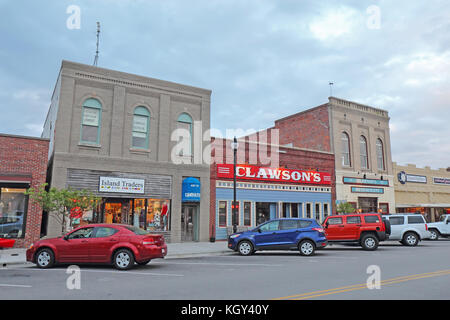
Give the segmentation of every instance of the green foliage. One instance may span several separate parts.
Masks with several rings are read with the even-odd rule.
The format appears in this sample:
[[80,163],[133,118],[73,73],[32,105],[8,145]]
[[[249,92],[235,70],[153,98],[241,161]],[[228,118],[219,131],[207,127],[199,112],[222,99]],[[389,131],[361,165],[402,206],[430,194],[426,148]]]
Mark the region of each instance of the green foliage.
[[83,212],[87,210],[91,210],[97,206],[100,202],[101,198],[94,195],[91,191],[87,190],[61,189],[54,188],[54,187],[47,190],[47,184],[43,184],[38,187],[28,189],[25,194],[29,196],[31,200],[40,205],[43,210],[52,214],[62,223],[63,233],[65,228],[64,223],[71,211],[75,208],[80,212]]
[[345,214],[349,213],[353,213],[355,212],[355,208],[350,203],[346,202],[342,202],[338,204],[337,208],[337,212],[340,213]]

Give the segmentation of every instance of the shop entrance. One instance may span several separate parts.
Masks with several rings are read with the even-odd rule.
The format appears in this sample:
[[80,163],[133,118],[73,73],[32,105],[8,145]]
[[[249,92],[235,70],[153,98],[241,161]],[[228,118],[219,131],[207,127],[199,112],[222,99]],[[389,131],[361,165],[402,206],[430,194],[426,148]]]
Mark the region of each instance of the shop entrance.
[[192,205],[182,204],[181,221],[181,241],[184,242],[194,241],[198,241],[199,237],[198,236],[198,205]]
[[361,209],[363,213],[375,213],[378,211],[378,207],[377,198],[371,197],[359,197],[358,199],[358,203],[359,209]]

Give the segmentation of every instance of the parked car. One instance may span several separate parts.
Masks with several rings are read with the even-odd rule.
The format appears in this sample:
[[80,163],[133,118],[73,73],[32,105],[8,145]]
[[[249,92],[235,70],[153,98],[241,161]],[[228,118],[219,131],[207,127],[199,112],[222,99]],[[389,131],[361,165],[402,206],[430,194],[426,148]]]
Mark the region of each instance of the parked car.
[[228,237],[228,248],[238,252],[244,256],[252,255],[255,251],[266,250],[299,250],[300,254],[304,256],[309,256],[314,255],[316,249],[322,248],[327,245],[327,240],[325,236],[323,228],[313,219],[290,218],[292,219],[283,218],[285,219],[278,219],[270,220],[250,230],[233,234]]
[[439,222],[430,223],[428,224],[428,228],[430,232],[430,239],[433,240],[438,240],[440,236],[441,237],[450,237],[450,214],[445,214],[447,215],[442,215]]
[[376,213],[361,214],[333,215],[326,218],[323,223],[327,239],[329,243],[358,243],[365,250],[377,250],[380,241],[388,240],[390,231],[389,222],[383,221],[380,215]]
[[36,242],[27,250],[26,255],[27,261],[33,262],[40,268],[49,268],[59,263],[63,264],[70,263],[99,263],[112,265],[118,269],[123,270],[129,269],[133,266],[135,262],[140,265],[145,265],[152,259],[165,257],[167,253],[167,246],[162,235],[150,234],[146,231],[129,225],[115,224],[90,224],[78,228],[62,237],[42,240]]
[[406,246],[416,246],[421,240],[430,238],[431,234],[428,230],[428,227],[425,219],[422,215],[418,214],[394,214],[390,215],[383,215],[383,219],[389,220],[391,227],[391,232],[388,240],[397,240],[401,243]]

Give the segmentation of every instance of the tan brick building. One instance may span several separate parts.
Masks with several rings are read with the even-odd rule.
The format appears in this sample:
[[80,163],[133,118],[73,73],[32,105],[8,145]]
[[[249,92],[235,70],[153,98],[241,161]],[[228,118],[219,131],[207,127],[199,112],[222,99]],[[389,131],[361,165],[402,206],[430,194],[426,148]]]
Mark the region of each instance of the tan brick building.
[[394,162],[393,164],[394,176],[395,176],[394,183],[396,206],[396,211],[400,213],[416,213],[421,212],[429,222],[437,221],[442,214],[450,213],[450,169],[439,169],[435,170],[428,167],[420,168],[413,164],[409,164],[405,166],[401,166]]

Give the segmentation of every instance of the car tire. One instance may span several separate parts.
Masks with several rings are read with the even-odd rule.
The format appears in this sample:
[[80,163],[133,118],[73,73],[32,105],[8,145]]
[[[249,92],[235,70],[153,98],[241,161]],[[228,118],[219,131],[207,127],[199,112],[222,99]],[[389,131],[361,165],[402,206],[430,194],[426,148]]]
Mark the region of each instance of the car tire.
[[300,255],[305,256],[311,256],[315,254],[315,245],[313,241],[309,240],[304,240],[300,242],[298,247],[299,249]]
[[403,237],[402,241],[403,245],[408,246],[417,246],[417,245],[419,242],[419,237],[413,232],[407,232]]
[[374,235],[370,234],[365,234],[361,239],[360,244],[363,249],[369,251],[373,251],[377,249],[379,244],[378,238]]
[[244,240],[246,241],[241,241],[238,245],[237,251],[238,251],[240,255],[245,256],[247,256],[252,255],[254,250],[253,245],[250,241]]
[[118,249],[120,250],[116,251],[113,257],[113,264],[116,269],[123,270],[127,270],[133,267],[135,261],[133,253],[130,250],[126,249]]
[[137,264],[140,265],[147,265],[151,260],[152,259],[149,259],[139,262],[136,261]]
[[45,269],[53,267],[55,263],[55,257],[54,253],[51,249],[47,248],[46,248],[39,250],[36,254],[36,258],[35,262],[38,268]]
[[436,229],[429,229],[429,231],[431,234],[430,238],[429,239],[433,241],[435,241],[439,239],[440,234],[438,230]]

